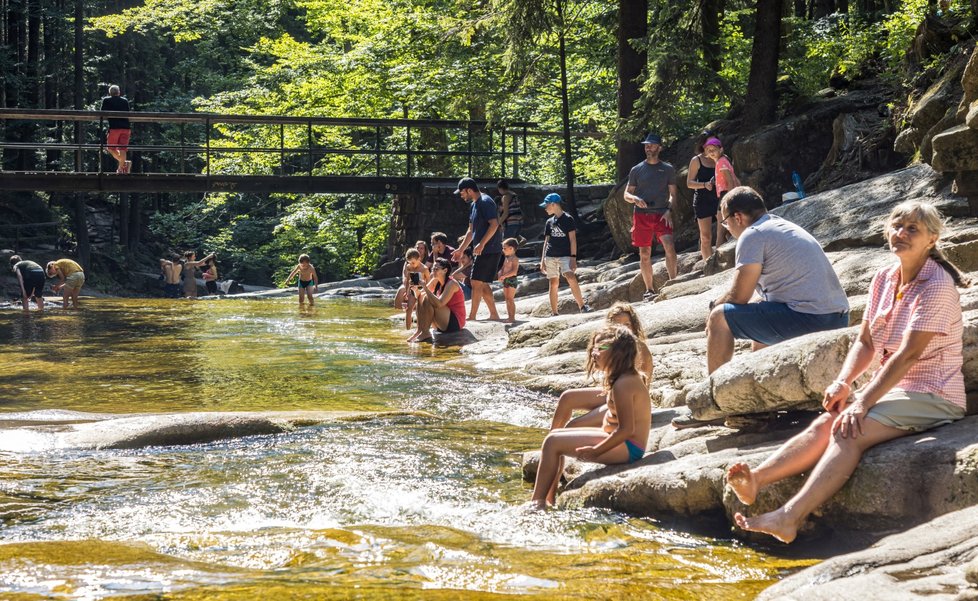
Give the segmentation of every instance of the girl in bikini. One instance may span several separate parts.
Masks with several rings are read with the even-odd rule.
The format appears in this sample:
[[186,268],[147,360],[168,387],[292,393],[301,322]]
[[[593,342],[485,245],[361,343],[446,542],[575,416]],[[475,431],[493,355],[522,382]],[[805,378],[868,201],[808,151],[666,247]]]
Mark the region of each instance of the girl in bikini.
[[638,350],[637,339],[626,327],[610,326],[594,334],[588,348],[587,370],[589,374],[597,369],[604,373],[603,387],[608,408],[601,427],[556,429],[550,432],[544,440],[531,503],[539,510],[554,505],[557,488],[563,469],[565,455],[584,461],[611,464],[633,463],[643,457],[651,428],[651,407],[648,389],[643,378],[636,369]]

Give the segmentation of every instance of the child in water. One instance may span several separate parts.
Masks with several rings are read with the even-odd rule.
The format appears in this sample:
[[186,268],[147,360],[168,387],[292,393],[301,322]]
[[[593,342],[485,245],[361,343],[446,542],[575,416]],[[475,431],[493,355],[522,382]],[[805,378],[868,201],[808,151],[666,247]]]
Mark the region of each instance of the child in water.
[[[603,389],[598,387],[565,390],[560,396],[552,421],[551,430],[578,427],[596,427],[601,425],[608,410]],[[630,304],[623,302],[617,302],[608,311],[606,318],[606,326],[625,326],[638,338],[638,352],[636,369],[645,380],[647,386],[652,381],[653,359],[647,344],[645,331],[638,316]],[[575,410],[582,410],[588,412],[571,420]]]
[[649,393],[643,378],[636,369],[638,354],[638,339],[626,328],[619,326],[609,326],[594,334],[589,345],[586,369],[589,375],[596,369],[604,373],[603,389],[608,407],[601,427],[581,427],[552,430],[543,442],[531,503],[537,509],[546,509],[554,504],[565,456],[572,456],[582,461],[603,463],[608,465],[631,463],[643,458],[651,427],[651,406]]
[[313,292],[318,293],[318,278],[315,267],[311,263],[310,258],[306,253],[299,256],[297,265],[288,276],[283,284],[287,285],[297,274],[299,276],[298,283],[299,302],[300,306],[304,306],[304,294],[308,297],[310,306],[314,306],[314,301]]
[[507,238],[503,243],[503,253],[504,257],[502,265],[497,274],[497,280],[502,282],[508,317],[507,323],[515,323],[515,296],[518,284],[518,279],[519,261],[516,253],[518,249],[519,243],[516,238]]

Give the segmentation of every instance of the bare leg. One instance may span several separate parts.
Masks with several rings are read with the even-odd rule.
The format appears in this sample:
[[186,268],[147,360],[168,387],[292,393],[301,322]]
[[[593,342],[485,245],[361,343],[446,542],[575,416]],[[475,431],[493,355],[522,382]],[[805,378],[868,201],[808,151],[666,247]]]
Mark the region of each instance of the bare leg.
[[559,314],[558,307],[559,276],[558,278],[549,278],[549,298],[552,314],[555,315]]
[[414,336],[409,340],[417,342],[432,338],[430,329],[434,315],[434,307],[431,303],[427,301],[427,298],[422,298],[418,306],[418,321],[417,330]]
[[605,403],[598,407],[582,415],[572,419],[566,424],[565,428],[599,427],[602,426],[609,410],[607,404]]
[[670,279],[675,279],[678,274],[678,260],[672,235],[668,235],[666,236],[661,236],[660,240],[663,246],[667,270]]
[[700,218],[696,220],[699,232],[700,248],[701,256],[704,260],[708,259],[712,254],[712,218]]
[[38,307],[39,312],[43,312],[44,307],[44,303],[43,296],[41,295],[37,295],[34,297]]
[[650,291],[654,291],[653,269],[651,256],[652,252],[652,247],[639,247],[640,263],[640,270],[646,289]]
[[564,428],[570,420],[575,410],[584,410],[589,411],[605,404],[606,400],[603,390],[599,388],[580,388],[565,390],[559,398],[551,426],[551,430]]
[[866,450],[880,443],[904,436],[909,432],[884,425],[868,417],[863,424],[863,433],[857,438],[843,438],[840,433],[833,434],[829,445],[800,491],[780,509],[752,518],[748,518],[739,513],[735,514],[735,521],[741,529],[766,533],[786,543],[792,542],[797,535],[797,531],[808,515],[842,488],[856,468]]
[[734,337],[725,318],[723,305],[719,305],[712,310],[707,320],[707,362],[708,374],[712,374],[717,369],[732,359],[734,347]]
[[821,414],[803,431],[790,439],[756,468],[752,470],[744,463],[736,463],[728,469],[726,479],[740,501],[746,505],[750,505],[755,501],[757,493],[768,485],[788,477],[802,473],[814,467],[827,448],[831,437],[831,426],[838,412]]
[[405,298],[406,292],[406,288],[402,285],[397,291],[395,296],[394,303],[394,307],[398,309],[402,309]]
[[717,230],[716,243],[717,249],[727,240],[728,234],[727,230],[722,226],[721,222],[724,217],[720,211],[718,211],[716,219],[716,226]]
[[504,294],[507,311],[508,322],[511,323],[515,322],[515,316],[516,312],[515,305],[515,300],[516,288],[512,287],[504,287]]
[[410,329],[413,324],[414,309],[418,303],[417,299],[413,292],[409,291],[406,295],[405,324],[406,329]]
[[[596,445],[607,438],[608,434],[598,428],[577,428],[556,430],[547,435],[543,443],[540,462],[537,472],[532,500],[541,509],[553,504],[555,499],[551,492],[556,490],[555,481],[559,480],[560,474],[558,470],[562,465],[561,458],[567,455],[573,455],[578,447]],[[623,443],[598,458],[600,462],[608,464],[626,463],[628,459],[627,447]]]
[[471,292],[470,313],[467,319],[470,321],[475,321],[481,301],[483,296],[482,291],[483,282],[475,280],[470,280]]
[[80,309],[79,298],[80,292],[80,288],[74,288],[71,292],[72,305],[74,309]]
[[578,280],[575,274],[570,272],[563,274],[568,283],[579,309],[584,308],[584,302]]
[[480,297],[484,301],[489,312],[489,320],[499,320],[499,316],[495,304],[491,287],[489,283],[476,280],[472,280],[472,316],[468,319],[475,320],[479,302],[476,300]]
[[23,309],[25,312],[29,312],[29,297],[25,295],[22,295],[22,303]]
[[763,349],[768,347],[768,345],[757,341],[752,341],[751,348],[752,348],[752,352],[755,352]]

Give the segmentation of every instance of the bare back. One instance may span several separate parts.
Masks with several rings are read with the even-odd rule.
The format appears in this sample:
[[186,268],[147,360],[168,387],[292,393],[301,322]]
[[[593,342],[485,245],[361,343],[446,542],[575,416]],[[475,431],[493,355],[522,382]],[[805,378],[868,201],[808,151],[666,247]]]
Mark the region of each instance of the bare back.
[[624,374],[616,380],[612,390],[607,397],[608,410],[602,428],[606,433],[610,434],[620,426],[619,415],[622,405],[629,403],[628,412],[631,418],[633,430],[628,439],[642,448],[646,447],[651,427],[651,404],[648,389],[638,373]]

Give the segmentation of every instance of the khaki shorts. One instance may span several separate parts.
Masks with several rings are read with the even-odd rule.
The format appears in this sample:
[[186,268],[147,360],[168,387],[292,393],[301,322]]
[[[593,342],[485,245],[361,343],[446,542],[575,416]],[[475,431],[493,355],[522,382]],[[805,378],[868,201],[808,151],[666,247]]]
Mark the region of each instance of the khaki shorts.
[[561,274],[570,273],[574,273],[574,271],[571,267],[571,257],[546,257],[544,260],[544,265],[546,269],[546,274],[549,280],[550,279],[560,278]]
[[935,394],[906,391],[901,389],[893,389],[875,404],[869,411],[867,416],[886,426],[913,432],[918,432],[942,425],[948,424],[965,417],[965,409],[950,402]]
[[83,272],[75,272],[65,278],[65,283],[64,288],[69,289],[79,289],[83,286],[85,281],[85,277]]

